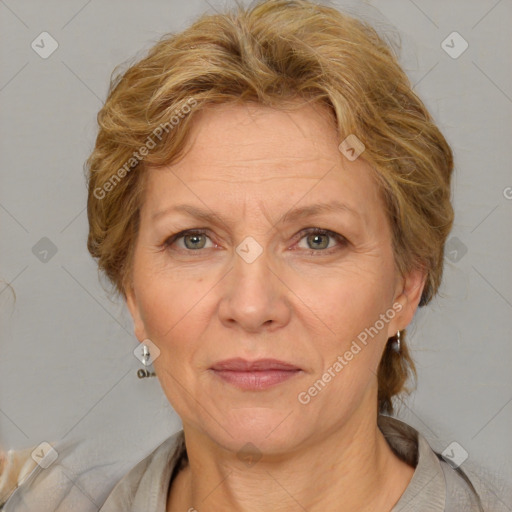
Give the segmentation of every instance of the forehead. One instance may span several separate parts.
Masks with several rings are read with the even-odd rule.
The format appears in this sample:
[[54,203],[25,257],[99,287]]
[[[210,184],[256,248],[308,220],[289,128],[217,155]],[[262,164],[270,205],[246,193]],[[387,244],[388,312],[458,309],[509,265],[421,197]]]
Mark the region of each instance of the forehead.
[[337,200],[346,204],[362,216],[367,216],[378,205],[382,206],[380,196],[369,165],[361,157],[351,163],[338,150],[339,138],[332,115],[326,106],[301,104],[292,110],[283,111],[253,104],[212,106],[197,114],[194,119],[185,156],[176,163],[166,167],[148,170],[143,208],[151,218],[160,211],[185,202],[198,207],[229,207],[245,209],[250,202],[272,209],[280,205],[281,209],[287,209],[298,203],[302,206]]

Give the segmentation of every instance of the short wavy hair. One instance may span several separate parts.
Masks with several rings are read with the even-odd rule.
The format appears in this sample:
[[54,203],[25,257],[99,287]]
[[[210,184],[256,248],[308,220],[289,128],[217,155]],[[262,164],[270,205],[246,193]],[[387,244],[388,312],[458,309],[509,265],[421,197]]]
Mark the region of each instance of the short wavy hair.
[[[423,103],[414,92],[393,48],[366,22],[331,7],[304,0],[266,0],[248,8],[240,6],[220,14],[204,15],[181,33],[164,35],[145,55],[123,72],[116,68],[112,75],[107,99],[97,116],[99,129],[94,148],[86,162],[88,185],[88,250],[113,285],[114,291],[123,296],[131,281],[132,264],[146,167],[166,165],[176,161],[183,153],[194,115],[208,105],[247,102],[283,109],[296,98],[328,107],[338,130],[340,143],[351,133],[364,143],[365,150],[361,157],[371,166],[383,197],[392,232],[392,244],[396,267],[402,274],[421,268],[427,276],[420,303],[426,305],[437,292],[442,278],[444,245],[453,223],[453,211],[450,199],[450,181],[454,163],[451,149]],[[406,390],[407,378],[417,375],[402,334],[402,353],[396,354],[387,343],[378,372],[378,406],[380,412],[391,413],[393,409],[392,397]]]

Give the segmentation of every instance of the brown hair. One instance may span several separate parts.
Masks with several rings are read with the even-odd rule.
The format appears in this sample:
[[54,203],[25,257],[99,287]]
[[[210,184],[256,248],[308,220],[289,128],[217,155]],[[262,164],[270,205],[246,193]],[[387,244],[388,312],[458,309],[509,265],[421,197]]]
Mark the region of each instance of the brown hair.
[[[420,305],[427,304],[438,290],[442,278],[444,243],[454,221],[450,198],[450,179],[453,166],[452,152],[424,105],[414,92],[392,49],[368,23],[330,7],[318,5],[307,0],[267,0],[246,9],[240,6],[226,14],[204,15],[183,32],[164,36],[145,56],[122,73],[114,71],[107,99],[98,116],[99,130],[94,149],[86,163],[88,175],[88,249],[117,292],[124,295],[131,278],[132,255],[137,234],[139,210],[146,165],[159,166],[174,162],[183,152],[192,119],[206,105],[250,101],[280,109],[293,98],[328,106],[333,115],[342,142],[351,133],[365,144],[363,157],[372,167],[384,198],[392,231],[392,243],[397,269],[403,274],[418,268],[425,270],[427,277]],[[403,390],[408,376],[415,373],[402,333],[402,351],[399,355],[386,346],[378,373],[380,412],[392,412],[392,397]]]

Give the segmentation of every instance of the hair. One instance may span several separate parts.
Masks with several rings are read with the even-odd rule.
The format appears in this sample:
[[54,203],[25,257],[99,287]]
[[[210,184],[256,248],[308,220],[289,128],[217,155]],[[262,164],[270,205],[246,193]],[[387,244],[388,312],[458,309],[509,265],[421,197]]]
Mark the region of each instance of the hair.
[[[183,155],[192,122],[196,114],[209,105],[250,102],[282,110],[296,99],[328,107],[341,141],[353,134],[366,146],[361,158],[370,164],[381,191],[392,232],[392,245],[396,268],[403,275],[415,269],[423,270],[427,276],[419,306],[427,304],[437,292],[442,278],[444,245],[453,223],[453,211],[450,199],[450,180],[454,164],[451,149],[422,102],[415,93],[393,50],[368,23],[333,8],[306,0],[266,0],[248,8],[240,6],[220,14],[205,14],[182,32],[164,36],[123,73],[116,68],[112,74],[107,98],[97,117],[99,129],[94,148],[86,162],[88,185],[88,250],[117,292],[126,298],[125,290],[130,286],[133,256],[144,184],[145,168],[170,165]],[[405,390],[407,378],[417,375],[402,332],[402,350],[399,355],[386,345],[378,372],[378,407],[380,412],[393,413],[392,397]]]

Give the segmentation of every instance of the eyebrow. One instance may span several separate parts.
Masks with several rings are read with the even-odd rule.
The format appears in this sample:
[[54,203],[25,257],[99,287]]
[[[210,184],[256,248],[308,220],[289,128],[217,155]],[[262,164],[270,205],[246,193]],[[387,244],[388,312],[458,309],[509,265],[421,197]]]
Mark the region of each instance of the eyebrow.
[[[283,224],[289,223],[301,219],[327,213],[342,212],[348,213],[358,218],[362,218],[359,212],[348,205],[339,201],[333,201],[328,203],[314,204],[295,208],[290,210],[282,216],[278,223]],[[156,220],[171,213],[185,213],[198,219],[212,222],[219,221],[226,225],[230,223],[214,212],[186,204],[180,204],[154,213],[151,220]]]

